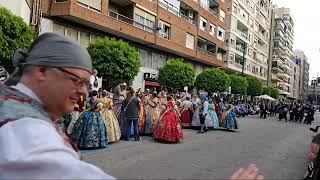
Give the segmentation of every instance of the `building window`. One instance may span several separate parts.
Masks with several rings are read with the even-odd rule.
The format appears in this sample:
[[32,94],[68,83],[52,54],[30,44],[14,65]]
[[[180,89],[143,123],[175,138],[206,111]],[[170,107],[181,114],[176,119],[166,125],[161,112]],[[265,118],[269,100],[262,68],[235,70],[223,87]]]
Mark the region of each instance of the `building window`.
[[235,14],[237,14],[237,6],[234,4],[233,3],[232,9]]
[[73,40],[77,42],[78,42],[78,31],[74,29],[70,28],[66,28],[66,37],[68,37]]
[[218,39],[224,42],[225,32],[225,30],[220,27],[218,27]]
[[195,37],[192,35],[188,33],[186,35],[186,47],[190,49],[194,49],[194,47]]
[[87,47],[89,45],[90,39],[90,34],[86,32],[80,32],[80,44],[85,47]]
[[170,39],[171,32],[171,28],[170,24],[167,23],[163,21],[160,21],[159,24],[160,29],[159,34],[159,36],[165,39]]
[[210,23],[210,30],[209,34],[213,36],[216,36],[216,26],[214,24]]
[[200,22],[199,27],[202,31],[206,31],[207,21],[205,18],[201,17],[200,18]]
[[220,21],[224,22],[225,18],[225,12],[224,11],[220,9]]
[[65,27],[55,23],[53,23],[53,32],[63,36],[65,36]]
[[235,58],[234,54],[230,54],[230,61],[232,61],[233,62]]

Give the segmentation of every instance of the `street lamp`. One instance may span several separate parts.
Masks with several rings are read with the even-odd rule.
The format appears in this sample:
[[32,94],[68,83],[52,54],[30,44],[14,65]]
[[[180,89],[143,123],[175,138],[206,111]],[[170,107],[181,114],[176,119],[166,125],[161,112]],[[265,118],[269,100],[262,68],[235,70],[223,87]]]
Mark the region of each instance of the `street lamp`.
[[[243,45],[243,50],[242,65],[242,77],[244,74],[245,60],[245,56],[248,45],[247,43],[243,41],[242,47]],[[255,46],[256,44],[257,43],[252,43],[254,44],[249,45],[249,47]]]

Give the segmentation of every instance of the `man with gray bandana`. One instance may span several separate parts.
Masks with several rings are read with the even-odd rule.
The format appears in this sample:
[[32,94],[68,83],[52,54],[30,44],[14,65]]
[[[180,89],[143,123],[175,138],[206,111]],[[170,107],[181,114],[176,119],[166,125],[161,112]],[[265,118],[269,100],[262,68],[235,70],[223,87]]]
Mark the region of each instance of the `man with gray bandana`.
[[76,149],[70,140],[55,124],[62,115],[73,111],[74,107],[81,95],[86,95],[92,70],[92,66],[89,54],[83,47],[63,37],[53,33],[46,33],[41,35],[35,40],[30,48],[28,54],[18,49],[13,58],[13,63],[16,68],[14,72],[6,82],[6,85],[0,85],[0,179],[27,179],[46,178],[69,179],[89,178],[100,179],[114,179],[113,177],[106,174],[99,168],[85,162],[81,161]]

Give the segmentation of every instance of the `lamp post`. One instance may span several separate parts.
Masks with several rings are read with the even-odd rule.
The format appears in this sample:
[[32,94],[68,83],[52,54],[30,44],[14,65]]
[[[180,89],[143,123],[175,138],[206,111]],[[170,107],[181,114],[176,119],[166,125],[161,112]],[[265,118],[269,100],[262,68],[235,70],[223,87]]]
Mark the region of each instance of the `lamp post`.
[[[242,73],[241,73],[243,77],[244,73],[245,62],[246,58],[245,60],[246,51],[248,47],[248,44],[245,42],[243,42],[242,47],[243,45],[243,49],[242,64]],[[249,45],[249,47],[255,46],[256,44],[257,43],[252,43],[254,44]]]

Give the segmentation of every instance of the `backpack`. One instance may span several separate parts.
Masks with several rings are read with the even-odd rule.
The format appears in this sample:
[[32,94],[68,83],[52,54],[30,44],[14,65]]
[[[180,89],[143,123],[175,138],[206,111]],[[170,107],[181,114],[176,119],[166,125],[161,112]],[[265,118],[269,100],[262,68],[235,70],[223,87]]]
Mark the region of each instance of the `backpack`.
[[97,88],[98,86],[98,81],[96,76],[95,75],[95,79],[93,85],[93,86]]

